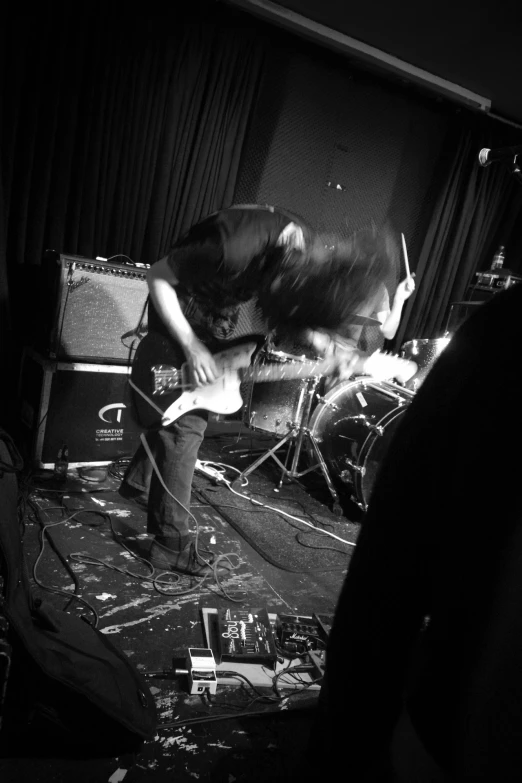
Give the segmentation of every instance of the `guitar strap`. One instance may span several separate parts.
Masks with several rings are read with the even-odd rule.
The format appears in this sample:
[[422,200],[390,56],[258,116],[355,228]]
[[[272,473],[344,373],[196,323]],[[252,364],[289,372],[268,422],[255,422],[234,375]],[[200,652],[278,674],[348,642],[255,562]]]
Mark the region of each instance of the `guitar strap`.
[[306,228],[308,232],[311,231],[311,227],[304,218],[299,215],[295,214],[288,210],[279,206],[275,206],[266,204],[234,204],[227,208],[230,209],[249,209],[254,210],[254,209],[280,213],[286,217],[292,222],[296,222],[302,227]]
[[163,417],[164,411],[147,395],[129,378],[128,381],[129,385],[147,402],[148,402],[155,411],[159,413],[161,417]]

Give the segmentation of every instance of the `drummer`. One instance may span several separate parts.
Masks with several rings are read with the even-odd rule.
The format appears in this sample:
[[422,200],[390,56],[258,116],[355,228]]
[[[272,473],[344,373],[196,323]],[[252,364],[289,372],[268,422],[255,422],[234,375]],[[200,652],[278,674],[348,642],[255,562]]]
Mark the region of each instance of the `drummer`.
[[357,341],[357,347],[364,352],[372,353],[383,348],[385,340],[392,340],[395,336],[399,327],[404,304],[413,293],[415,289],[414,273],[404,278],[397,286],[391,307],[388,289],[385,285],[380,296],[379,304],[375,307],[373,312],[368,313],[369,317],[380,323],[378,324],[359,326],[354,325],[350,327],[350,336]]
[[392,231],[387,231],[384,239],[388,253],[393,260],[388,276],[373,302],[368,301],[364,310],[359,313],[370,317],[375,322],[363,325],[351,324],[349,337],[357,341],[358,349],[370,354],[383,348],[385,340],[392,340],[396,335],[400,322],[404,305],[415,289],[415,272],[411,275],[405,238],[402,234],[402,257],[406,273],[405,278],[397,285],[390,308],[390,293],[396,284],[400,267],[400,251]]
[[[329,350],[339,351],[355,349],[363,356],[382,350],[385,340],[392,340],[395,336],[399,326],[404,305],[415,289],[415,273],[404,278],[397,286],[391,307],[388,288],[384,283],[375,297],[367,302],[343,329],[341,335],[336,336],[334,348],[328,345]],[[325,391],[329,391],[343,379],[337,373],[325,378]],[[322,344],[322,354],[327,348],[328,340],[325,336],[316,335],[313,345],[318,348]],[[407,377],[401,377],[402,366],[398,364],[395,377],[399,382],[406,382],[411,376],[411,370],[406,368]]]

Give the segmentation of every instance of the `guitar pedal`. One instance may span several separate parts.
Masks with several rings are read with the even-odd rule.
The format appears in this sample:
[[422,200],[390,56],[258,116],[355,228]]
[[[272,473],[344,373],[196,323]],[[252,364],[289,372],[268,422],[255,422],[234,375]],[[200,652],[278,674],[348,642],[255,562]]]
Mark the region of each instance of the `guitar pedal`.
[[208,648],[188,648],[189,658],[188,677],[191,695],[201,694],[207,691],[212,695],[216,694],[217,687],[216,664],[212,650]]
[[276,633],[281,650],[285,653],[291,656],[302,656],[310,650],[315,650],[324,646],[315,619],[309,616],[279,615],[277,619],[276,628]]

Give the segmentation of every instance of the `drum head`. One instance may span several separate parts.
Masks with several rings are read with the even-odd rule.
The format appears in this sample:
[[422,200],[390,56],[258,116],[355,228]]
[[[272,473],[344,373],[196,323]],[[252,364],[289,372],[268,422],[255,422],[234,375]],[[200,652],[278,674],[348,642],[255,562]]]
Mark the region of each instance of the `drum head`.
[[367,378],[360,378],[337,385],[325,396],[324,400],[315,410],[310,421],[310,430],[331,473],[340,486],[349,485],[353,490],[356,500],[363,508],[367,506],[379,466],[386,452],[399,420],[413,397],[411,393],[392,383],[384,382],[379,383]]

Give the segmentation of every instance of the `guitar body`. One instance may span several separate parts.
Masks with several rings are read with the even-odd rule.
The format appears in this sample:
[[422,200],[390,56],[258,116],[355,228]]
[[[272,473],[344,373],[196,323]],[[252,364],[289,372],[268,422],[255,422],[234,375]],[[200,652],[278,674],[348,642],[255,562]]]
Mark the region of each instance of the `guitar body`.
[[[151,331],[143,339],[138,347],[131,374],[135,415],[140,425],[147,429],[170,425],[183,415],[198,410],[210,411],[224,415],[233,413],[240,409],[243,402],[240,393],[240,385],[246,370],[251,366],[254,353],[264,343],[264,338],[252,336],[209,346],[220,372],[218,379],[212,384],[194,388],[184,370],[185,357],[181,349],[170,339]],[[335,362],[329,358],[315,362],[296,362],[284,363],[280,366],[261,365],[249,370],[252,380],[260,382],[310,377],[331,372],[335,369]],[[386,380],[401,371],[407,381],[417,370],[417,365],[413,362],[377,352],[366,359],[364,372],[379,380]]]
[[[133,388],[134,413],[140,425],[145,428],[168,426],[184,414],[197,410],[204,410],[225,415],[233,413],[240,409],[243,402],[240,393],[241,371],[250,365],[252,356],[261,343],[262,337],[242,338],[210,346],[220,373],[219,377],[214,383],[197,388],[187,387],[189,381],[184,370],[185,354],[171,339],[151,331],[143,339],[138,347],[131,371],[131,381],[142,393]],[[157,388],[165,376],[166,380],[163,388]],[[152,404],[143,395],[147,396]]]

